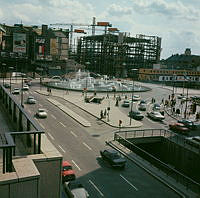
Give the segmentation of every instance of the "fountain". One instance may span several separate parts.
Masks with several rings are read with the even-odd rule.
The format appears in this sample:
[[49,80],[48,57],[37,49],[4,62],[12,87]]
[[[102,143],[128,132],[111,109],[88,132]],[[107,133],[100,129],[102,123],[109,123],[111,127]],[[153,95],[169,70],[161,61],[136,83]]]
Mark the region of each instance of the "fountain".
[[66,80],[62,80],[58,81],[58,79],[56,82],[53,80],[48,83],[48,87],[49,86],[56,88],[61,88],[70,90],[74,90],[81,91],[86,90],[90,92],[95,92],[93,91],[102,92],[114,92],[112,91],[121,92],[130,92],[134,91],[139,92],[151,90],[149,88],[140,86],[134,86],[134,90],[133,87],[133,82],[129,81],[125,81],[109,80],[101,78],[100,79],[96,79],[92,77],[91,77],[89,72],[83,72],[79,69],[77,73],[75,74],[75,78]]

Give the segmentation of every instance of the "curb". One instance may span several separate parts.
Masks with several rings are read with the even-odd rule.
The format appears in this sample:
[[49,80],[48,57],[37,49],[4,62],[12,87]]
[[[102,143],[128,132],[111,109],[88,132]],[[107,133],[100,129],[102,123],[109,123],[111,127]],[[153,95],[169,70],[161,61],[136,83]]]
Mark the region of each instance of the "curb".
[[[129,126],[125,127],[121,126],[123,127],[121,127],[113,125],[103,120],[102,120],[97,116],[88,111],[81,107],[76,104],[75,104],[68,100],[60,96],[56,96],[58,95],[52,97],[57,97],[62,99],[74,105],[84,111],[88,113],[99,120],[100,120],[109,126],[113,127],[114,128],[120,129],[124,128],[122,129],[138,128],[142,126],[141,124],[141,126],[137,126],[133,127],[134,126],[128,127]],[[49,96],[47,93],[41,93],[40,91],[36,90],[35,91],[35,92],[42,95]]]

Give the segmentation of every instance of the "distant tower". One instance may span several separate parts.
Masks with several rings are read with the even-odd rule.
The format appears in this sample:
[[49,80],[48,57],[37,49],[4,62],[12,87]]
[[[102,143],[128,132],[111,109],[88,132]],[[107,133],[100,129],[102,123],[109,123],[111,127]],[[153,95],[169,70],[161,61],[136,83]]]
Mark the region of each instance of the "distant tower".
[[191,49],[190,48],[186,48],[185,53],[185,55],[189,55],[187,56],[191,55]]

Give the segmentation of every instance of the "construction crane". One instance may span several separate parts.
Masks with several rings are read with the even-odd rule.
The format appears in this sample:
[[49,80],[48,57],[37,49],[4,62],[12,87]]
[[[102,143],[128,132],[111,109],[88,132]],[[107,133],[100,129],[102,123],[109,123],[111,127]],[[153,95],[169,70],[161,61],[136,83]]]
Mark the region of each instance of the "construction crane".
[[70,49],[72,49],[72,44],[73,36],[73,32],[80,33],[85,33],[85,32],[80,30],[80,32],[77,28],[75,32],[74,30],[74,26],[80,26],[78,27],[83,26],[84,26],[88,27],[92,25],[90,24],[86,24],[72,23],[56,23],[54,24],[50,24],[50,26],[70,26],[70,32],[69,30],[70,36],[70,43],[69,41],[70,45]]
[[[84,30],[78,29],[73,30],[75,26],[84,26],[88,28],[89,30],[89,27],[92,27],[92,35],[95,35],[95,27],[97,26],[101,26],[105,27],[105,34],[107,33],[108,29],[108,27],[113,27],[111,26],[113,25],[108,22],[97,22],[96,24],[96,19],[94,16],[93,19],[92,24],[75,23],[58,23],[50,24],[50,26],[70,26],[70,30],[69,31],[70,34],[69,47],[71,51],[72,49],[73,33],[83,33],[85,34]],[[101,29],[100,31],[102,31]]]

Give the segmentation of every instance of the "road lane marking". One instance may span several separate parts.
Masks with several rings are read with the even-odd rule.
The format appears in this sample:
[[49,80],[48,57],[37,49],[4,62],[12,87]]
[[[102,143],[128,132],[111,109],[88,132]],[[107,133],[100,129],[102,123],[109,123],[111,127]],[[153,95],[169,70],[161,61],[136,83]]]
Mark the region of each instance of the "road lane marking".
[[38,105],[41,107],[44,105],[40,104]]
[[85,146],[90,150],[92,150],[92,148],[88,146],[84,141],[83,144]]
[[47,133],[49,137],[53,140],[55,140],[53,136],[49,133]]
[[67,126],[62,123],[63,122],[58,122],[64,127],[65,127]]
[[139,190],[130,182],[123,176],[120,174],[120,177],[123,179],[131,186],[137,191]]
[[28,109],[27,111],[31,114],[31,111]]
[[98,188],[91,180],[89,180],[90,184],[97,190],[102,197],[104,197],[104,195]]
[[39,123],[42,128],[45,129],[44,125],[43,125],[40,123]]
[[72,131],[69,132],[73,135],[73,136],[77,138],[77,135]]
[[81,169],[72,159],[72,163],[79,169],[80,172],[81,170]]
[[55,120],[56,118],[52,113],[51,115]]
[[65,154],[65,150],[59,145],[58,146]]

